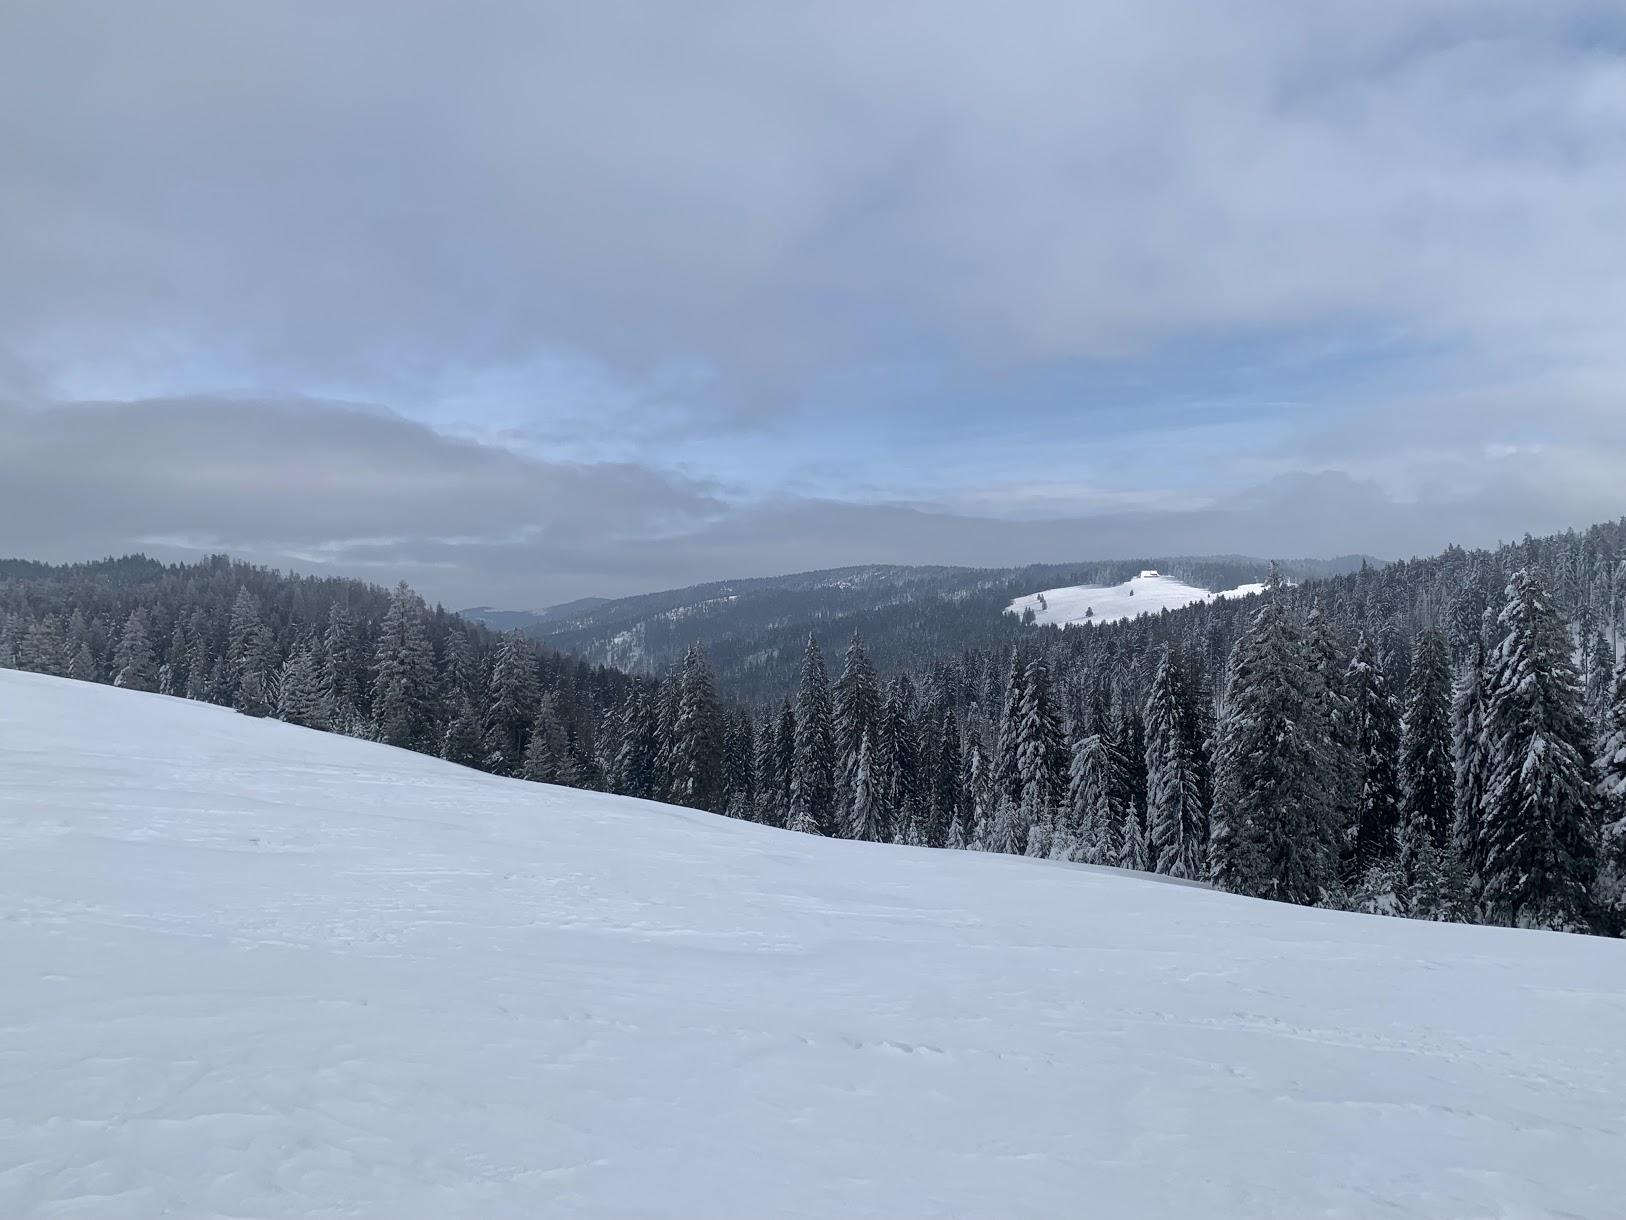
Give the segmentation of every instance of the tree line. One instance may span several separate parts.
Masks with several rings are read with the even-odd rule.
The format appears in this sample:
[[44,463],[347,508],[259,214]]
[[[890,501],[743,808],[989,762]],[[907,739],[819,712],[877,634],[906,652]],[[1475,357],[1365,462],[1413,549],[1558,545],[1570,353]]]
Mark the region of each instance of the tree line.
[[499,636],[426,604],[408,589],[283,575],[223,559],[169,567],[138,558],[61,568],[0,564],[0,664],[196,698],[431,753],[489,772],[661,800],[809,833],[924,846],[998,851],[1154,871],[1279,900],[1420,917],[1609,932],[1622,931],[1626,866],[1626,679],[1619,659],[1626,591],[1626,522],[1479,552],[1462,551],[1293,586],[1275,576],[1265,594],[1108,624],[1042,629],[884,673],[854,632],[834,673],[815,635],[806,639],[791,697],[748,704],[720,690],[702,644],[692,644],[665,675],[634,677],[546,650],[514,632]]

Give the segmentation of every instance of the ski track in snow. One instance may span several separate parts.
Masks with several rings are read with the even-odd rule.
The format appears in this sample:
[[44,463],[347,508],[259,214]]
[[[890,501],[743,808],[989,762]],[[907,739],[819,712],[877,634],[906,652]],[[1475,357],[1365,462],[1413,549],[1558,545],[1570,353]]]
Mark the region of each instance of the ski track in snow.
[[1106,870],[814,839],[666,806],[493,778],[409,753],[161,697],[0,670],[0,1216],[8,1217],[871,1217],[1619,1217],[1626,1192],[1626,946],[1577,936],[1417,923],[1280,906]]
[[1038,625],[1103,624],[1220,598],[1245,596],[1262,592],[1265,586],[1261,584],[1248,584],[1217,593],[1190,585],[1168,576],[1143,574],[1115,586],[1072,586],[1046,590],[1014,599],[1005,612],[1020,616],[1031,607]]

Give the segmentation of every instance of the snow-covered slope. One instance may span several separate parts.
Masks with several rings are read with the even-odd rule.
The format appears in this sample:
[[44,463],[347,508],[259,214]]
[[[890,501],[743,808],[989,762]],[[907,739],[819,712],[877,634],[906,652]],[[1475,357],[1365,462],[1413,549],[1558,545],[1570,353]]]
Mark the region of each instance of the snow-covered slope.
[[1248,584],[1216,593],[1155,572],[1145,572],[1116,586],[1072,586],[1046,590],[1012,600],[1006,612],[1020,616],[1031,608],[1039,625],[1052,625],[1092,622],[1106,623],[1168,609],[1173,610],[1209,599],[1244,596],[1263,591],[1263,584]]
[[818,840],[668,807],[497,779],[384,747],[245,718],[215,707],[0,670],[0,1216],[23,1217],[805,1217],[1604,1217],[1620,1214],[1626,1043],[1626,945],[1574,936],[1412,923],[1278,906],[1129,875],[1025,860]]

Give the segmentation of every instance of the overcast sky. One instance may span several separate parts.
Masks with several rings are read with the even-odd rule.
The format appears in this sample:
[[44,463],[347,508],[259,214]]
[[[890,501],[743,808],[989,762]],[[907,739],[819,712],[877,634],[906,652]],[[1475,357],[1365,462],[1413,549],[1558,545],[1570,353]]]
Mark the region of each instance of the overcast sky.
[[14,0],[0,6],[0,554],[65,560],[139,549],[172,558],[218,549],[281,566],[408,580],[433,599],[514,607],[862,561],[1012,563],[1180,552],[1399,556],[1560,528],[1626,513],[1626,7],[1564,0],[1190,0],[796,3],[299,0]]

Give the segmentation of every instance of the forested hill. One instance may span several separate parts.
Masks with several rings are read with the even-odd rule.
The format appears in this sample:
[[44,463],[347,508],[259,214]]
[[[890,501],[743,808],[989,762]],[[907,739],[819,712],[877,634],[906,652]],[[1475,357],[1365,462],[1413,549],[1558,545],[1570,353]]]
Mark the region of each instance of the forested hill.
[[[1152,558],[997,569],[919,566],[865,566],[708,584],[598,603],[568,614],[495,615],[486,607],[463,613],[505,627],[519,626],[533,638],[560,649],[637,674],[659,674],[672,666],[693,643],[704,643],[718,684],[726,693],[751,702],[774,701],[793,690],[808,632],[834,642],[860,631],[881,673],[895,673],[972,648],[1012,642],[1021,636],[1019,621],[1004,612],[1013,598],[1062,585],[1114,585],[1149,567],[1214,592],[1265,579],[1269,561],[1239,556]],[[1361,557],[1284,562],[1282,572],[1295,582],[1359,569]]]
[[[0,665],[174,694],[431,753],[495,773],[655,799],[814,834],[1107,864],[1202,880],[1258,897],[1410,916],[1619,933],[1626,925],[1626,520],[1482,551],[1462,551],[1290,585],[1274,574],[1265,593],[1109,623],[1045,628],[998,614],[1003,634],[950,654],[935,634],[914,658],[902,651],[909,624],[931,623],[917,608],[900,620],[890,676],[859,639],[836,639],[831,615],[817,638],[803,634],[791,696],[774,702],[726,699],[698,642],[663,674],[635,678],[429,608],[411,590],[289,576],[220,559],[168,567],[140,557],[60,568],[24,563],[0,565]],[[1046,571],[1039,583],[1110,581],[1116,572]],[[990,598],[1002,611],[1011,584]]]
[[536,777],[596,784],[597,733],[607,714],[621,706],[630,683],[626,676],[513,635],[500,635],[438,607],[431,609],[404,585],[393,591],[350,579],[294,576],[216,556],[194,564],[167,565],[140,555],[61,566],[0,559],[0,665],[192,698],[330,731],[371,738],[506,774],[521,773],[533,735],[541,738],[530,764]]

